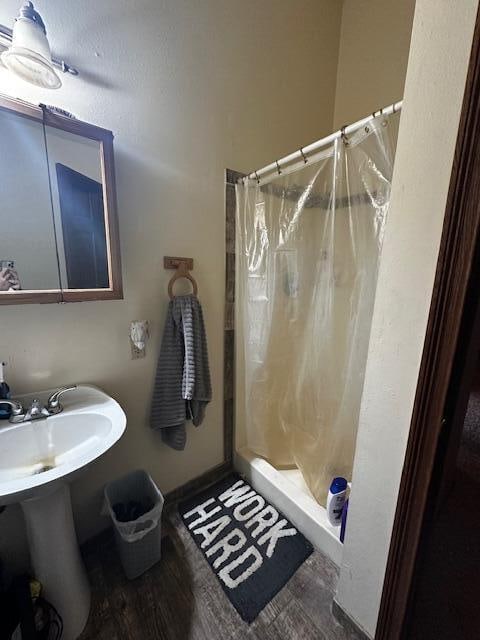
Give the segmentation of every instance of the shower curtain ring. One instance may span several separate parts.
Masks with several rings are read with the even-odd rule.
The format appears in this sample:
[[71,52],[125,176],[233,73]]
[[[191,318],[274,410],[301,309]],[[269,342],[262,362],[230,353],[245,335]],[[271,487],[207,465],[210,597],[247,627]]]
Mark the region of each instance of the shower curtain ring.
[[260,185],[260,180],[257,172],[255,169],[254,174],[258,185],[259,183]]
[[303,148],[300,148],[300,152],[304,161],[305,165],[308,161],[308,160],[303,150]]
[[281,172],[280,166],[278,160],[275,160],[275,161],[277,168],[278,174],[281,175],[282,171]]
[[345,125],[340,128],[341,133],[341,138],[345,146],[349,146],[349,142],[345,132],[347,125]]

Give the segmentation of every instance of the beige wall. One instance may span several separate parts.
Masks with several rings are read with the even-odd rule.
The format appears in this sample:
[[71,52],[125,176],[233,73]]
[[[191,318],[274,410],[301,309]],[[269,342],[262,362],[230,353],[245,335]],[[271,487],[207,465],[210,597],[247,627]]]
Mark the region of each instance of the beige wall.
[[405,102],[400,126],[390,208],[381,261],[360,419],[347,533],[337,598],[340,605],[373,637],[376,625],[390,540],[427,322],[460,113],[478,0],[464,0],[461,13],[451,0],[417,0],[410,57],[405,89]]
[[344,0],[335,102],[334,127],[338,128],[402,98],[409,50],[409,45],[415,5],[415,0]]
[[[103,388],[121,402],[128,416],[128,428],[122,440],[73,484],[73,502],[81,540],[107,524],[99,515],[103,483],[137,466],[149,470],[165,493],[222,461],[222,398],[224,275],[224,168],[246,170],[266,163],[329,132],[332,127],[341,6],[337,0],[245,0],[240,7],[234,0],[142,0],[103,0],[93,3],[38,0],[36,6],[45,20],[54,51],[81,69],[79,78],[64,77],[64,87],[56,92],[42,91],[13,79],[0,68],[1,91],[35,102],[45,102],[65,108],[85,120],[113,130],[115,137],[118,199],[125,294],[125,301],[7,307],[0,308],[0,356],[9,363],[7,373],[14,393],[57,386],[67,382],[90,382]],[[189,430],[187,450],[179,454],[165,447],[148,426],[148,413],[157,355],[167,302],[166,283],[171,274],[163,271],[162,260],[164,254],[192,256],[207,324],[214,393],[203,427]],[[0,555],[20,562],[20,552],[8,554],[16,542],[23,543],[23,523],[18,509],[13,507],[0,517]],[[129,322],[135,319],[149,319],[153,333],[144,360],[131,361],[128,337]],[[18,11],[18,0],[3,0],[0,9],[0,23],[10,24]]]

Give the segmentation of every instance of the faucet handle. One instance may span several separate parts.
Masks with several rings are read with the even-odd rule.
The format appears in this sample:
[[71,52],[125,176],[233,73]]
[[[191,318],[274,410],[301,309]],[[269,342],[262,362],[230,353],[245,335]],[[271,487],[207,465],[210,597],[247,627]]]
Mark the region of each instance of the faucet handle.
[[21,403],[17,401],[2,398],[1,400],[0,398],[0,404],[6,404],[10,406],[12,410],[12,416],[19,416],[24,414],[25,412],[23,407]]
[[59,413],[63,410],[63,406],[60,404],[59,399],[62,394],[69,391],[73,390],[77,388],[76,384],[72,385],[66,386],[60,388],[50,395],[47,402],[47,409],[50,414],[55,414]]

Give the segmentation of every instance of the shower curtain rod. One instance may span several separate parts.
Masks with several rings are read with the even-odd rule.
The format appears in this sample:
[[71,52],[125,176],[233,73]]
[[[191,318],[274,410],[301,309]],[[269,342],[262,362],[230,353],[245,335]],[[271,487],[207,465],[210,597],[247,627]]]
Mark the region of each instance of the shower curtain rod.
[[382,115],[386,116],[391,115],[401,110],[403,103],[403,99],[388,106],[378,110],[358,121],[342,128],[327,136],[284,157],[262,168],[252,172],[238,181],[245,181],[245,179],[255,179],[260,183],[260,179],[273,172],[281,174],[282,165],[286,165],[302,159],[305,163],[308,162],[308,156],[318,151],[322,148],[328,145],[340,137],[345,136],[354,132],[366,124],[372,119],[378,116]]

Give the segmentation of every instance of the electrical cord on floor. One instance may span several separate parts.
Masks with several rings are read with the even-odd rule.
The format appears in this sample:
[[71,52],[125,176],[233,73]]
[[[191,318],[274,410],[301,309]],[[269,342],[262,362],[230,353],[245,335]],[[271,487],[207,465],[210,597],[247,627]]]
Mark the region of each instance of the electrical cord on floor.
[[36,601],[35,605],[43,610],[43,616],[46,621],[41,631],[37,631],[39,640],[60,640],[62,636],[64,627],[62,618],[54,606],[43,598],[39,597]]

